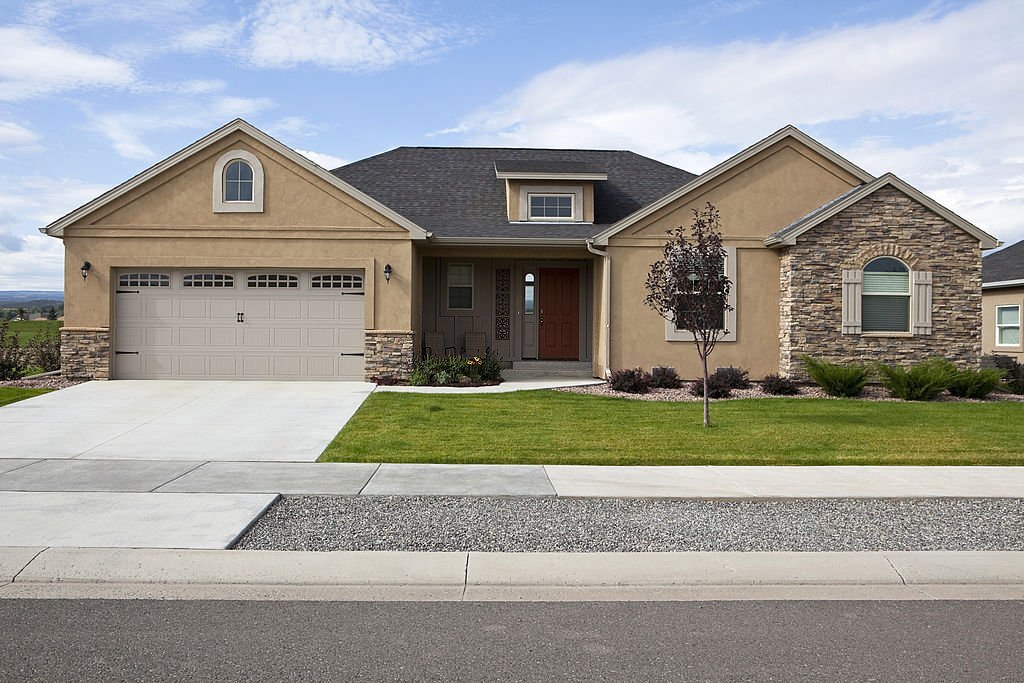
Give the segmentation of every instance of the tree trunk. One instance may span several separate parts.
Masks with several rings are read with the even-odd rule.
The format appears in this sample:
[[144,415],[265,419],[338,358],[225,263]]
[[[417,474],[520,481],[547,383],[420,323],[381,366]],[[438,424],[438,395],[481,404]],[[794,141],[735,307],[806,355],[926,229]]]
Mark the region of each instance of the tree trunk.
[[709,387],[709,381],[707,355],[702,354],[701,356],[703,368],[703,427],[711,427],[709,408],[709,397],[708,393]]

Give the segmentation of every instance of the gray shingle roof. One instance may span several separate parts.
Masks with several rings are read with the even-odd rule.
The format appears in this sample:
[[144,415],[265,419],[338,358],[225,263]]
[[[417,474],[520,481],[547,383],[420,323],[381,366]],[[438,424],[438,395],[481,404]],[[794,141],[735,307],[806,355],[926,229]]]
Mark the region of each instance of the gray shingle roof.
[[813,221],[832,207],[864,187],[864,183],[853,187],[786,226],[769,235],[766,241],[783,240],[806,224]]
[[[693,174],[629,151],[536,149],[518,148],[401,147],[391,151],[334,169],[332,173],[439,237],[546,238],[581,239],[593,236],[614,223],[693,179]],[[609,175],[607,181],[595,181],[595,223],[508,223],[504,182],[495,176],[495,161],[551,166],[565,164],[601,170]]]
[[997,252],[984,256],[982,260],[982,267],[983,283],[1008,281],[1024,279],[1024,241],[1020,241]]

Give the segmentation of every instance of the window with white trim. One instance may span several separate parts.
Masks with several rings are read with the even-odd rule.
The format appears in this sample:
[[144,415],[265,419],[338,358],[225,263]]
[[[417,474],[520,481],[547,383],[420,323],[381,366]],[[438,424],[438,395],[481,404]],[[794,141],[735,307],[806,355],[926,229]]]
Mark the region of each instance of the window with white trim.
[[895,258],[886,256],[872,260],[863,268],[862,313],[862,332],[910,332],[911,312],[911,284],[910,269],[901,261]]
[[229,274],[217,273],[191,273],[183,275],[183,287],[190,288],[230,288],[234,287],[234,276]]
[[575,200],[575,194],[550,194],[532,193],[528,195],[529,220],[550,221],[572,221],[575,214],[574,208]]
[[344,273],[338,274],[325,274],[313,275],[311,278],[311,289],[324,289],[363,290],[363,277],[360,275]]
[[1021,305],[998,305],[995,310],[996,334],[996,346],[1021,346]]
[[448,310],[473,310],[473,264],[448,264],[447,271],[447,296]]
[[535,313],[536,293],[536,279],[534,273],[527,273],[524,278],[524,314],[531,315]]
[[298,288],[298,276],[294,275],[275,273],[252,274],[247,277],[247,288]]
[[258,157],[248,150],[237,149],[226,152],[219,157],[214,166],[213,185],[213,212],[220,213],[262,212],[264,203],[264,170]]
[[[737,270],[736,266],[737,252],[736,247],[723,247],[725,254],[723,264],[724,272],[732,284],[727,299],[729,309],[723,311],[722,325],[725,332],[718,341],[728,342],[737,341]],[[674,321],[666,321],[666,341],[694,341],[693,335],[690,331],[677,328]]]
[[119,275],[118,286],[123,287],[170,287],[170,277],[168,274],[156,273],[126,273]]

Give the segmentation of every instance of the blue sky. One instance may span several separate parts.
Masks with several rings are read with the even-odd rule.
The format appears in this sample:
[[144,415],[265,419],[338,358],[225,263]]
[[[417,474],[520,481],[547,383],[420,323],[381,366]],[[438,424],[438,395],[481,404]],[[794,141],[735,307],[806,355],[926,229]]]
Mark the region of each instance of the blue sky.
[[768,0],[699,0],[691,2],[547,2],[320,0],[133,0],[37,0],[0,5],[0,289],[61,288],[60,241],[38,235],[36,229],[239,115],[328,168],[400,145],[494,145],[629,148],[698,173],[788,123],[794,123],[874,174],[892,171],[1007,243],[1024,239],[1024,13],[1020,0],[977,2],[775,2]]

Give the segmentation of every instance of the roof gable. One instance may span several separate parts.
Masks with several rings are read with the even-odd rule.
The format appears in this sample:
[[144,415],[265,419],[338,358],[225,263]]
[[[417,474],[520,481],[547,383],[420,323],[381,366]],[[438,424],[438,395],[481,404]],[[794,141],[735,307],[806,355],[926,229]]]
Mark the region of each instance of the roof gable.
[[57,237],[62,236],[65,228],[79,221],[196,154],[229,136],[239,132],[243,133],[280,154],[287,159],[385,216],[410,232],[414,239],[425,239],[428,233],[418,225],[319,166],[307,158],[242,119],[236,119],[147,169],[84,205],[39,230],[45,234]]
[[608,244],[608,239],[650,215],[722,176],[743,163],[770,148],[788,139],[796,140],[861,180],[867,182],[874,179],[870,174],[793,126],[788,125],[723,162],[635,212],[625,217],[597,235],[594,241],[600,245]]
[[992,249],[1000,244],[998,240],[903,181],[890,172],[837,197],[789,225],[774,233],[764,240],[765,245],[770,247],[793,246],[800,236],[821,223],[884,187],[892,186],[979,240],[982,249]]

